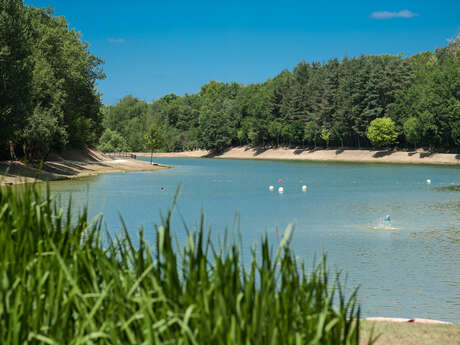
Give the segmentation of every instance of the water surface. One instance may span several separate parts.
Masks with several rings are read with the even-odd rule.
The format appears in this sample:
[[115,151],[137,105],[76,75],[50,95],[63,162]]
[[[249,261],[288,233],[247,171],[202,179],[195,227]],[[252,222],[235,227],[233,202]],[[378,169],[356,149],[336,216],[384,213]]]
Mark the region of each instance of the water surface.
[[[366,315],[374,316],[430,318],[460,322],[460,192],[455,188],[438,188],[460,185],[460,169],[456,167],[410,165],[333,163],[215,159],[159,158],[158,162],[175,166],[177,168],[152,172],[118,173],[52,184],[52,191],[66,199],[71,192],[74,205],[88,205],[92,217],[101,211],[111,233],[120,232],[120,212],[133,235],[142,223],[145,227],[147,239],[153,242],[153,224],[160,224],[159,211],[167,212],[178,185],[182,184],[174,223],[179,239],[185,237],[181,217],[192,227],[199,224],[201,210],[205,211],[207,222],[216,236],[223,233],[226,227],[231,229],[237,212],[240,217],[240,230],[246,250],[266,233],[275,245],[278,240],[276,230],[281,232],[292,220],[297,223],[292,245],[297,255],[308,262],[323,252],[327,252],[329,267],[346,272],[349,286],[360,286],[359,297]],[[392,219],[391,227],[385,227],[383,219],[388,213]],[[276,190],[283,185],[285,192],[280,195]],[[301,185],[308,185],[307,193],[301,191]],[[271,184],[275,187],[274,193],[267,190]],[[431,178],[431,185],[425,182]]]

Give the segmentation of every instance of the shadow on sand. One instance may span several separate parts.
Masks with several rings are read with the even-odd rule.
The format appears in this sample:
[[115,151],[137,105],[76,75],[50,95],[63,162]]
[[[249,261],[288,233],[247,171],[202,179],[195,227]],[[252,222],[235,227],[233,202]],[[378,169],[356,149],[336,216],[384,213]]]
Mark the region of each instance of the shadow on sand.
[[375,158],[379,158],[391,155],[393,152],[393,150],[382,150],[384,151],[379,151],[373,154],[374,159]]

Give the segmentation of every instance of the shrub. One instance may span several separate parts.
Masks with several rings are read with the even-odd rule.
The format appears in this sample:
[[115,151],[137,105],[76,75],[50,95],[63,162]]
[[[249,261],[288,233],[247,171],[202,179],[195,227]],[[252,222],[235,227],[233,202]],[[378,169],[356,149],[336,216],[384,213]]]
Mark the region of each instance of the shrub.
[[391,118],[377,118],[372,121],[369,126],[367,132],[367,138],[371,141],[372,145],[382,147],[393,145],[397,142],[398,135],[395,124]]

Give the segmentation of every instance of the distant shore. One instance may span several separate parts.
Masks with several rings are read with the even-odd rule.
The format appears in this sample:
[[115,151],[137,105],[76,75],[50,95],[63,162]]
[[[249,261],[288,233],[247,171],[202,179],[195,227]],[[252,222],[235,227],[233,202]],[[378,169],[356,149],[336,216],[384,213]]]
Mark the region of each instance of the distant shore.
[[[185,157],[196,158],[205,157],[222,158],[245,159],[289,160],[322,161],[345,162],[380,163],[422,164],[447,165],[460,165],[460,154],[442,153],[427,152],[423,150],[411,151],[393,151],[362,149],[319,149],[315,150],[307,149],[275,148],[252,148],[244,146],[229,149],[221,154],[215,155],[205,150],[199,150],[179,152],[153,153],[153,157]],[[150,153],[135,153],[140,157],[150,157]]]
[[96,150],[89,149],[85,150],[74,150],[68,151],[61,155],[52,154],[40,170],[39,164],[26,164],[21,161],[0,161],[0,185],[10,185],[23,183],[53,181],[93,176],[106,173],[137,171],[149,171],[167,168],[166,166],[157,165],[153,165],[148,162],[131,159],[109,157]]

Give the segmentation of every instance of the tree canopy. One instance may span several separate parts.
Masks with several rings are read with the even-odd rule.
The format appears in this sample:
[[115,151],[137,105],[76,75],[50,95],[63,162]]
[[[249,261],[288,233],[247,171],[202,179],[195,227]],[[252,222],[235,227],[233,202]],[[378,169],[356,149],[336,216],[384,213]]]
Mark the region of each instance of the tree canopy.
[[396,144],[398,136],[395,126],[395,124],[391,118],[375,118],[370,124],[368,128],[367,136],[373,145],[379,147],[384,147]]
[[96,144],[103,130],[100,94],[96,88],[96,81],[103,78],[102,61],[90,53],[87,43],[81,41],[80,33],[70,29],[64,17],[55,17],[50,9],[38,9],[24,5],[22,0],[0,0],[0,74],[2,79],[0,85],[0,158],[7,158],[10,147],[19,154],[24,154],[30,158],[43,158],[51,150],[58,150],[68,147],[82,147]]
[[[397,142],[400,147],[427,147],[438,150],[458,151],[460,144],[460,36],[453,40],[445,47],[411,56],[371,55],[339,59],[335,58],[323,63],[302,61],[291,70],[285,70],[262,83],[244,84],[211,81],[201,87],[199,93],[180,96],[168,94],[149,103],[129,94],[114,105],[101,106],[101,97],[96,87],[96,81],[104,77],[102,70],[103,61],[92,54],[78,32],[70,30],[64,17],[55,17],[50,9],[38,9],[24,5],[22,0],[0,0],[0,158],[5,159],[16,154],[34,158],[43,158],[51,151],[65,148],[104,145],[118,134],[126,145],[119,146],[127,150],[140,151],[144,149],[149,130],[153,124],[161,129],[161,139],[155,149],[169,151],[177,151],[201,148],[217,151],[240,145],[263,146],[318,147],[369,147],[373,145],[390,145]],[[369,125],[380,118],[390,119],[393,123],[390,143],[368,135],[374,131]]]
[[[318,146],[363,147],[392,145],[397,142],[400,147],[427,147],[440,150],[458,150],[460,138],[460,37],[449,43],[446,47],[408,57],[387,55],[332,59],[325,63],[301,61],[292,71],[286,70],[262,83],[246,85],[213,81],[203,85],[198,93],[181,96],[170,94],[149,103],[128,95],[115,105],[106,107],[104,113],[104,126],[120,132],[127,140],[132,151],[143,150],[143,138],[151,122],[158,122],[163,129],[165,138],[161,150],[176,151],[200,148],[221,151],[229,147],[238,145],[269,146],[314,147]],[[371,140],[368,134],[372,121],[382,118],[378,123],[387,125],[379,129],[379,135],[392,122],[389,140]]]

